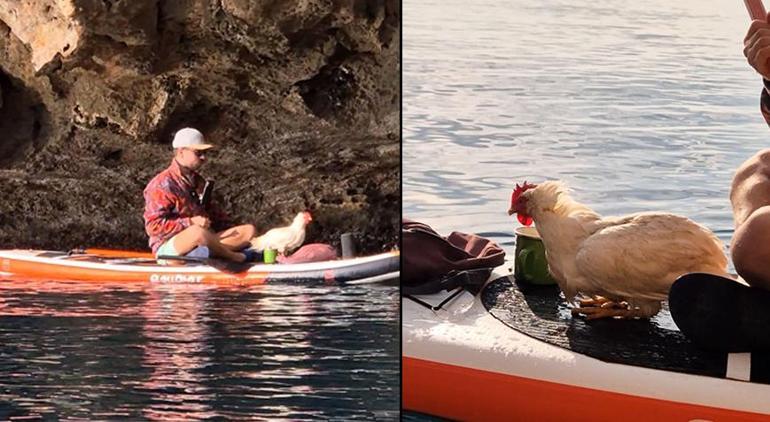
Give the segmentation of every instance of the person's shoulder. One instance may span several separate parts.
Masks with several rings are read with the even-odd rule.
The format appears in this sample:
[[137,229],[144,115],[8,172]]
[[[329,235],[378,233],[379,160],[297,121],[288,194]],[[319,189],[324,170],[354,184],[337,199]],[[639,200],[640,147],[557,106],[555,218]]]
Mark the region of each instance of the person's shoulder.
[[145,191],[157,189],[168,189],[169,185],[172,181],[172,179],[169,168],[165,168],[157,174],[150,180],[146,186]]
[[148,183],[148,187],[150,185],[156,184],[159,181],[168,178],[168,169],[166,168],[159,172],[154,176],[152,177]]

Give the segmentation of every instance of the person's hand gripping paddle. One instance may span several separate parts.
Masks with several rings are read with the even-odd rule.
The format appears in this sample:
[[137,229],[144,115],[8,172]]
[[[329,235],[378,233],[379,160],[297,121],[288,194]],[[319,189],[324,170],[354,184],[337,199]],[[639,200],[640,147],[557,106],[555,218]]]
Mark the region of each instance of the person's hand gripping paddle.
[[767,20],[767,14],[762,2],[762,0],[743,0],[752,21],[744,41],[744,54],[749,64],[766,80],[770,80],[770,24]]

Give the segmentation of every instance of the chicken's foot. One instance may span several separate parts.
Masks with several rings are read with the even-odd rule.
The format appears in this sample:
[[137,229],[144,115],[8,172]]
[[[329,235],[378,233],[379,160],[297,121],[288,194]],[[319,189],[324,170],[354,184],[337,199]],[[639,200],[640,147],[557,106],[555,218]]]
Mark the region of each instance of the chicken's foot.
[[615,302],[607,298],[600,296],[594,296],[590,298],[577,300],[580,305],[579,308],[592,307],[613,308],[617,308],[628,309],[628,303],[624,301],[620,302]]
[[637,309],[631,309],[626,301],[616,302],[601,296],[594,296],[590,298],[578,300],[579,306],[571,309],[572,316],[584,315],[589,320],[604,318],[616,318],[629,319],[641,317]]
[[648,316],[643,314],[639,308],[630,308],[627,302],[616,302],[608,301],[600,306],[592,306],[572,308],[571,312],[573,316],[583,315],[588,320],[607,318],[630,319],[643,318],[648,318]]

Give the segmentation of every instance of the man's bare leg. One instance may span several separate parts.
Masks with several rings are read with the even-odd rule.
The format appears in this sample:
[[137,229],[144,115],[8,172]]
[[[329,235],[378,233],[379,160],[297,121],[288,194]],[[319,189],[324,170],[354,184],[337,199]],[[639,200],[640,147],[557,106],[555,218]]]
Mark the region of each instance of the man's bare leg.
[[245,259],[245,254],[233,251],[230,247],[220,242],[218,235],[200,226],[193,225],[178,234],[173,238],[175,250],[181,255],[187,254],[198,246],[204,246],[208,247],[212,255],[218,257],[237,262],[243,262]]
[[250,241],[255,235],[256,230],[254,226],[249,224],[243,225],[233,227],[218,233],[217,234],[220,243],[225,246],[234,251],[238,251],[248,246]]
[[735,230],[731,247],[731,255],[737,272],[750,285],[770,290],[770,245],[768,241],[770,237],[770,148],[758,153],[743,164],[737,171],[734,177],[730,197],[734,214]]

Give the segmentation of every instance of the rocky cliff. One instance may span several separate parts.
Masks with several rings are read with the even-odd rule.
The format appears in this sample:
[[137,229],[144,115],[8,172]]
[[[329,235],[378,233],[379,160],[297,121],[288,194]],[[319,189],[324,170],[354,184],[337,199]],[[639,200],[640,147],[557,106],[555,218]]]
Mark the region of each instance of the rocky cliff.
[[308,233],[308,241],[336,242],[341,232],[357,232],[364,252],[372,252],[391,247],[397,242],[400,210],[399,91],[400,4],[391,0],[0,0],[0,246],[60,249],[89,246],[147,249],[142,219],[142,190],[151,177],[171,162],[171,135],[182,126],[197,127],[219,148],[201,173],[216,181],[215,197],[234,218],[265,228],[288,223],[297,211],[311,209],[315,220]]

